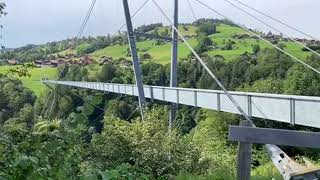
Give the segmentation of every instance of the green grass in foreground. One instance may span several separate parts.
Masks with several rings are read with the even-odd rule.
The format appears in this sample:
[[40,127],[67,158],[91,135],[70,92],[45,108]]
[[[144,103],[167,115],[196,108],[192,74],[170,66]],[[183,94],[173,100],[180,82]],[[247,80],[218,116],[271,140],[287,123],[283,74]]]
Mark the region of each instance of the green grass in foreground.
[[[34,91],[35,95],[39,97],[42,93],[44,93],[47,88],[47,87],[43,85],[42,86],[40,81],[42,77],[45,77],[49,79],[55,79],[57,75],[58,71],[57,68],[45,67],[47,68],[34,68],[30,70],[31,77],[16,77],[22,81],[23,85],[33,91]],[[5,74],[10,68],[14,68],[14,66],[10,67],[11,66],[0,66],[0,73],[4,73]]]

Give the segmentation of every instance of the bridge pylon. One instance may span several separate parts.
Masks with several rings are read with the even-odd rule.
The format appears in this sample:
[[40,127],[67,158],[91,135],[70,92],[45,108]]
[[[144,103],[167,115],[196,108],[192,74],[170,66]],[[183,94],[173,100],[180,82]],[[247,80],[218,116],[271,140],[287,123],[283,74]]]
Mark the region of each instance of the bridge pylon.
[[[177,87],[178,85],[178,77],[177,73],[178,59],[178,35],[176,31],[172,27],[172,48],[171,67],[171,72],[170,83],[170,87]],[[169,130],[172,128],[174,121],[176,117],[176,113],[178,104],[172,102],[171,107],[169,121]],[[174,0],[174,25],[177,29],[178,27],[178,9],[179,3],[178,5],[178,0]]]
[[145,99],[145,94],[144,92],[142,80],[141,73],[140,63],[137,51],[136,43],[136,39],[135,39],[133,27],[131,17],[130,11],[127,0],[123,0],[124,11],[126,20],[127,32],[129,45],[130,47],[131,55],[133,63],[133,67],[135,76],[135,79],[138,91],[139,97],[138,95],[140,109],[141,113],[142,120],[143,120],[144,108],[146,100]]

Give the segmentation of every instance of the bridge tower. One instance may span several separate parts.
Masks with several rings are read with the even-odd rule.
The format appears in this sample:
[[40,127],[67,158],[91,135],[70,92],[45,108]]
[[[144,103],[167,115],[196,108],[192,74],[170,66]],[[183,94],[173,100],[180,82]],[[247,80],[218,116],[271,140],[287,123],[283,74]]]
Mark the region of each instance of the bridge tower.
[[131,56],[132,58],[134,71],[136,84],[137,86],[139,97],[138,95],[139,100],[139,104],[141,112],[142,119],[143,121],[144,108],[146,100],[145,99],[145,95],[142,82],[141,71],[139,59],[137,51],[136,42],[136,40],[134,34],[129,6],[128,7],[128,2],[127,0],[123,0],[124,11],[126,20],[127,32],[128,36],[128,40],[131,52]]
[[[171,72],[170,83],[170,87],[177,87],[178,85],[178,77],[177,73],[178,59],[178,33],[174,30],[176,29],[172,28],[172,48],[171,67]],[[169,129],[171,129],[173,125],[174,121],[176,117],[177,106],[179,106],[175,103],[172,103],[171,106],[169,121]],[[174,25],[178,30],[178,9],[179,3],[178,5],[178,0],[174,0]]]

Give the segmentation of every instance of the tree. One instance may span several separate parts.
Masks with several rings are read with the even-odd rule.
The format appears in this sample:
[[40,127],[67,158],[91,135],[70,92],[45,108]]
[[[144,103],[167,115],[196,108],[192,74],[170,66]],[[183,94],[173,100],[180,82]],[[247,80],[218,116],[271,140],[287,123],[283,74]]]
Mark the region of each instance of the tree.
[[265,93],[282,94],[283,92],[283,81],[282,81],[278,79],[273,78],[275,77],[269,77],[269,78],[264,80],[264,79],[259,80],[255,81],[253,85],[251,86],[247,85],[249,84],[244,85],[244,87],[243,88],[239,88],[239,91],[256,92],[261,93]]
[[252,50],[254,54],[256,54],[260,51],[260,47],[259,44],[255,44],[254,46],[253,44]]
[[167,79],[165,74],[165,70],[163,66],[159,64],[157,64],[153,62],[147,62],[149,63],[145,63],[141,65],[143,81],[145,84],[152,85],[160,86],[164,84],[166,84],[165,83]]
[[82,55],[87,54],[93,52],[94,48],[89,44],[88,43],[84,43],[82,44],[78,46],[77,45],[76,52],[78,55]]
[[216,25],[212,23],[203,23],[205,24],[201,24],[198,31],[199,34],[202,33],[206,35],[210,35],[216,33]]
[[[105,125],[102,133],[94,135],[92,142],[89,147],[92,147],[92,157],[95,164],[103,169],[107,169],[124,164],[130,164],[144,173],[149,175],[151,179],[163,178],[175,175],[179,172],[200,172],[206,167],[205,164],[200,161],[200,152],[194,147],[189,138],[182,138],[174,129],[172,132],[168,132],[167,127],[167,113],[161,108],[154,108],[145,114],[144,123],[137,119],[131,123],[110,117],[105,118]],[[170,152],[170,161],[168,158],[168,152]]]
[[164,37],[168,37],[169,36],[169,32],[168,28],[164,28],[163,32],[162,30],[160,34],[160,35]]
[[111,82],[114,77],[116,77],[116,69],[113,64],[107,63],[109,64],[105,64],[102,69],[99,75],[99,78],[98,78],[100,82]]
[[195,48],[195,51],[200,54],[209,50],[211,45],[212,47],[214,43],[213,42],[207,35],[203,34],[199,34],[197,38],[198,40],[198,44]]
[[[0,2],[0,18],[7,15],[7,12],[5,11],[6,5],[4,2]],[[0,43],[1,49],[2,49],[6,48],[1,44],[3,43]],[[2,27],[4,26],[0,25],[0,29],[4,28]],[[1,37],[0,39],[2,39]]]
[[[301,65],[295,65],[288,71],[286,79],[284,82],[284,86],[285,92],[289,94],[293,94],[311,96],[319,96],[320,94],[320,79],[318,74],[311,70]],[[320,67],[319,58],[314,56],[311,56],[307,61],[306,63],[311,65],[311,66],[316,68]]]
[[[33,105],[35,101],[35,95],[30,90],[23,87],[22,82],[18,80],[9,78],[6,76],[0,75],[0,100],[1,98],[0,107],[0,116],[1,122],[6,122],[9,118],[21,116],[23,115],[19,114],[20,111],[25,111],[27,107],[24,106],[28,104]],[[30,120],[29,118],[26,119]]]

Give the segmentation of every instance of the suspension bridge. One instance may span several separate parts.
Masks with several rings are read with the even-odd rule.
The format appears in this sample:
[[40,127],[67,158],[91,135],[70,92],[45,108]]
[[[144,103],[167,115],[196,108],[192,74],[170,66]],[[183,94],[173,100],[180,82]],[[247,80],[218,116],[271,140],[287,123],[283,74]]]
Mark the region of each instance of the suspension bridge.
[[[179,20],[178,15],[179,5],[177,0],[173,0],[174,8],[174,13],[173,20],[169,17],[157,2],[156,0],[146,0],[131,17],[128,0],[123,0],[123,6],[126,20],[126,24],[120,28],[127,27],[128,42],[130,47],[136,84],[120,84],[93,82],[80,82],[70,81],[42,80],[42,83],[46,84],[67,86],[73,88],[82,88],[86,89],[134,96],[138,97],[142,120],[146,104],[146,99],[163,101],[171,104],[171,110],[169,120],[169,128],[172,128],[173,121],[176,117],[176,109],[179,104],[242,115],[248,122],[252,122],[250,126],[255,127],[252,118],[258,118],[286,123],[293,125],[300,125],[309,127],[320,128],[320,97],[271,94],[243,92],[232,92],[228,91],[216,75],[207,66],[204,60],[195,51],[178,29]],[[132,18],[150,1],[151,1],[168,22],[172,28],[172,50],[170,87],[144,85],[142,81],[139,57],[138,56],[134,31],[132,23]],[[219,86],[223,90],[207,90],[199,89],[179,88],[177,71],[178,67],[178,46],[180,38],[187,46],[206,71]],[[316,179],[320,173],[320,169],[318,168],[298,164],[283,152],[278,146],[267,144],[266,148],[273,162],[285,179]],[[313,39],[314,37],[248,5],[237,0],[224,0],[252,18],[283,34],[292,41],[309,50],[315,55],[320,56],[320,54],[282,32],[278,29],[255,16],[240,6],[241,5],[272,19],[285,26]],[[247,28],[242,25],[236,24],[241,28],[265,42],[279,51],[289,56],[294,61],[303,65],[316,73],[320,74],[319,70],[306,63],[302,60],[273,44],[263,37],[258,33]],[[77,37],[80,38],[97,0],[93,0],[86,17],[81,27]],[[230,20],[227,16],[200,0],[193,0],[214,13],[226,19]],[[249,179],[248,173],[241,171],[237,174],[239,179]],[[188,0],[188,4],[195,19],[196,19],[192,3]],[[290,139],[290,141],[295,141],[295,139]],[[248,162],[245,166],[249,167]],[[238,168],[243,170],[243,167]]]

